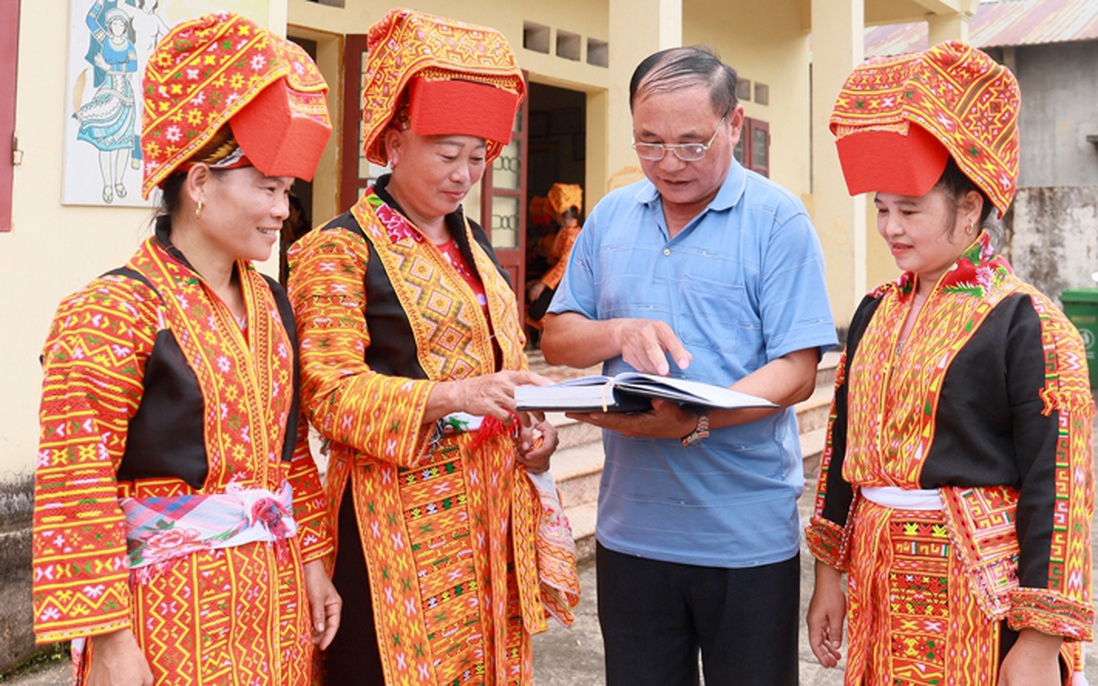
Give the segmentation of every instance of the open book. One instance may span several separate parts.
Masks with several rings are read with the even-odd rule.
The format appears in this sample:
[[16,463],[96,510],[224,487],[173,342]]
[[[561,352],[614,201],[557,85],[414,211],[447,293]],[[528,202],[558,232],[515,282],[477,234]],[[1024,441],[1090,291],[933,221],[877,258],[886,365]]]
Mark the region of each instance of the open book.
[[544,386],[520,386],[515,389],[516,407],[521,410],[570,411],[574,412],[643,411],[651,407],[650,399],[654,397],[668,399],[685,405],[721,409],[776,407],[774,403],[762,398],[742,393],[723,387],[696,381],[628,371],[612,377],[597,375],[582,377]]

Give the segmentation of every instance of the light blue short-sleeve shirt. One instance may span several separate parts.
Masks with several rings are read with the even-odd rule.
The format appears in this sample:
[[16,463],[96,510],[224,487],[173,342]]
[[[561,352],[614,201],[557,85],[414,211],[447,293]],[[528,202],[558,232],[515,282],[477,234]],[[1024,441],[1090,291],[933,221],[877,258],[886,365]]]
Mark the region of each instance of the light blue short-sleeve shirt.
[[[712,203],[673,238],[669,238],[658,191],[646,180],[610,193],[592,210],[570,256],[568,267],[548,312],[575,312],[593,320],[642,317],[666,322],[694,357],[686,371],[671,363],[672,375],[728,386],[772,360],[801,349],[829,350],[837,341],[826,292],[821,246],[802,202],[786,190],[735,162]],[[794,409],[790,408],[752,423],[713,430],[709,438],[685,449],[678,440],[632,438],[604,430],[606,461],[599,492],[597,539],[613,551],[664,561],[727,568],[763,565],[787,560],[798,552],[801,528],[795,501],[803,489],[803,469]],[[605,374],[614,374],[629,368],[619,356],[604,363]]]

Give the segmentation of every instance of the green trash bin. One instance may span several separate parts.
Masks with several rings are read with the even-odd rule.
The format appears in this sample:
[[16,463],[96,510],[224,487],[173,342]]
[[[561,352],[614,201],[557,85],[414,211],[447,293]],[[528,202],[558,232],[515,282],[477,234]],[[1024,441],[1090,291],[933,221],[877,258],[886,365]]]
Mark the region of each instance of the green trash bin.
[[1061,295],[1061,301],[1066,315],[1079,331],[1084,342],[1089,371],[1090,385],[1092,389],[1098,388],[1098,362],[1095,358],[1096,348],[1096,340],[1098,340],[1098,289],[1079,289],[1077,290],[1065,290]]

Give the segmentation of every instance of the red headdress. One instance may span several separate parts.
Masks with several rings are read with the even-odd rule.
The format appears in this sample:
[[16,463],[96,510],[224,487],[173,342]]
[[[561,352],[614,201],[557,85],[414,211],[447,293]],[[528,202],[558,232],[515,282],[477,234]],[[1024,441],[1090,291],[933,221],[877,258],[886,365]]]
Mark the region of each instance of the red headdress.
[[986,194],[1001,216],[1006,212],[1016,192],[1019,148],[1018,123],[1020,96],[1017,81],[1011,72],[974,47],[956,41],[939,44],[921,53],[894,58],[870,60],[856,67],[846,80],[833,109],[830,124],[850,194],[878,191],[921,197],[939,180],[949,158]]
[[488,162],[496,158],[510,139],[516,113],[525,93],[525,82],[509,43],[499,31],[408,9],[393,9],[369,29],[363,96],[363,139],[366,158],[378,165],[388,164],[382,135],[398,112],[417,135],[470,135],[486,139]]
[[173,173],[199,161],[224,168],[252,165],[268,176],[289,176],[311,180],[331,131],[325,97],[328,87],[312,59],[299,46],[275,35],[246,18],[230,12],[217,12],[178,25],[159,43],[149,59],[143,81],[144,111],[141,143],[144,160],[143,193],[145,197]]

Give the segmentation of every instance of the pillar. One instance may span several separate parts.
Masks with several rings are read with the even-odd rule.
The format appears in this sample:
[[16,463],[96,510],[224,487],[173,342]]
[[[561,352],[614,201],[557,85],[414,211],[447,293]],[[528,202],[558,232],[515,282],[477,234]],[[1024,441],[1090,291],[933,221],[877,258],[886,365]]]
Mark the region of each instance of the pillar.
[[635,154],[631,147],[632,125],[628,99],[630,78],[637,65],[648,55],[663,49],[682,45],[682,0],[609,0],[609,30],[608,119],[607,123],[608,145],[606,191],[639,179],[643,176]]
[[933,46],[939,43],[951,40],[969,41],[969,27],[970,15],[964,12],[933,14],[927,18],[929,45]]
[[826,262],[828,295],[837,326],[845,329],[857,304],[866,291],[866,199],[864,195],[851,198],[847,190],[828,123],[833,104],[847,75],[864,57],[864,0],[811,0],[812,54],[812,139],[813,219],[823,247]]

